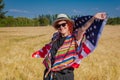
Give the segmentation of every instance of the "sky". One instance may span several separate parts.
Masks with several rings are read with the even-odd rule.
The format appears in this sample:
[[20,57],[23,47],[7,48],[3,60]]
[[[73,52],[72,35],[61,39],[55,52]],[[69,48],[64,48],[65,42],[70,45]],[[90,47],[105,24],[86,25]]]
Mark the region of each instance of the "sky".
[[120,0],[4,0],[5,6],[4,11],[8,11],[9,12],[5,15],[17,17],[23,17],[34,18],[38,16],[38,15],[45,14],[52,14],[50,15],[64,13],[68,15],[93,15],[99,12],[105,12],[107,13],[109,17],[120,17]]

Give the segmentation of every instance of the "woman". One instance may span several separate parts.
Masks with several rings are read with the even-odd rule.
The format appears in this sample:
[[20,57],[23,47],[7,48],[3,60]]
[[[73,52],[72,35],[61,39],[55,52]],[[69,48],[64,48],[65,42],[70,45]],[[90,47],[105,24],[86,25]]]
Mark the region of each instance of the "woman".
[[46,68],[44,74],[44,80],[74,80],[74,73],[73,75],[74,68],[77,68],[78,66],[79,65],[75,63],[78,61],[79,63],[80,59],[80,52],[76,50],[80,47],[80,45],[83,39],[83,35],[85,32],[90,26],[96,18],[99,19],[103,20],[106,19],[106,13],[97,13],[97,14],[93,16],[90,20],[85,23],[85,25],[80,28],[79,28],[75,31],[73,31],[74,22],[70,19],[68,17],[66,14],[60,14],[58,15],[56,20],[53,22],[53,26],[57,31],[58,32],[54,33],[53,37],[50,43],[45,45],[41,50],[37,51],[31,55],[33,56],[31,57],[38,57],[45,58],[43,62]]

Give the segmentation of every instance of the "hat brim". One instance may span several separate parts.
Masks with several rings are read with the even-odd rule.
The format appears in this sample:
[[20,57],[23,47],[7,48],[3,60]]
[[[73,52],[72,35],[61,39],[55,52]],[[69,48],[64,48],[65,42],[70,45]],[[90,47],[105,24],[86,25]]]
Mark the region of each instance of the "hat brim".
[[55,27],[56,26],[58,22],[62,21],[66,21],[67,22],[72,26],[74,26],[74,21],[66,18],[60,18],[62,19],[58,19],[53,22],[52,26]]

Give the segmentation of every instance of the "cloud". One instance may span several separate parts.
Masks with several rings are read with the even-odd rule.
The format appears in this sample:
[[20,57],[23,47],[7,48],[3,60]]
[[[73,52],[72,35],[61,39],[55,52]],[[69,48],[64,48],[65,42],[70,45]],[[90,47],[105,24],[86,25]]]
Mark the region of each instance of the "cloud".
[[95,7],[97,8],[92,8],[92,10],[99,10],[99,8]]
[[83,13],[79,10],[74,9],[73,12],[74,13],[78,13],[76,14]]
[[9,9],[9,12],[21,13],[29,13],[29,11],[23,10],[13,9]]
[[116,7],[115,10],[120,11],[120,7]]

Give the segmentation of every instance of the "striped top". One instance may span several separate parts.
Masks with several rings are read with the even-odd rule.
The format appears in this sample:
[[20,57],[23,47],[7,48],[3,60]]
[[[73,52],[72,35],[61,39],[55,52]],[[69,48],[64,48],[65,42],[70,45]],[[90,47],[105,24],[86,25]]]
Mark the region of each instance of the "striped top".
[[58,50],[55,56],[54,60],[54,64],[52,66],[52,70],[56,71],[58,68],[60,71],[60,67],[61,69],[66,67],[62,67],[65,66],[73,62],[74,62],[76,53],[75,43],[76,45],[75,39],[73,35],[68,35],[70,36],[67,36],[64,42],[60,48]]
[[[76,45],[75,37],[72,35],[67,36],[63,44],[58,50],[55,57],[55,60],[52,66],[51,61],[51,55],[50,51],[52,47],[53,42],[59,37],[59,33],[57,32],[58,33],[54,33],[52,40],[53,41],[47,44],[41,49],[37,51],[32,54],[32,57],[40,58],[44,58],[43,64],[44,64],[47,69],[51,69],[51,71],[59,71],[65,68],[70,67],[77,68],[79,67],[79,63],[80,63],[82,58],[79,57],[81,56],[79,51],[76,51],[76,47],[75,43]],[[79,48],[78,46],[77,49]]]
[[79,47],[80,49],[79,45],[76,49],[76,45],[75,36],[71,35],[67,36],[63,44],[58,50],[55,57],[55,60],[52,66],[51,59],[51,55],[50,51],[52,47],[53,42],[59,37],[59,33],[57,32],[58,33],[54,33],[52,40],[53,41],[47,44],[41,49],[37,51],[32,54],[32,57],[39,58],[44,58],[43,64],[44,64],[46,68],[51,70],[52,71],[59,71],[65,68],[69,67],[78,68],[82,58],[84,57],[80,57],[81,55]]

